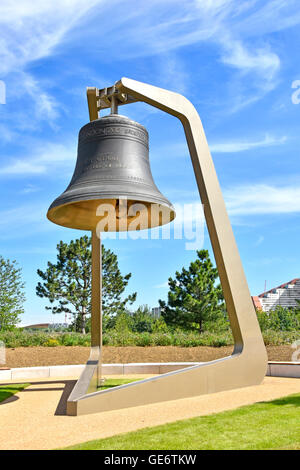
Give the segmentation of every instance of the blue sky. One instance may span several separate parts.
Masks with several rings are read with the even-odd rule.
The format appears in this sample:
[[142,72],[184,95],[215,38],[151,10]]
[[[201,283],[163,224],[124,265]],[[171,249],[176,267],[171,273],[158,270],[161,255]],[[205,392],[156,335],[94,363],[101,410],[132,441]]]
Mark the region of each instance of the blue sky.
[[[35,295],[38,268],[44,269],[48,260],[56,261],[56,243],[78,237],[85,233],[56,226],[46,219],[47,207],[66,187],[74,170],[78,130],[88,121],[86,86],[108,87],[124,76],[182,93],[192,101],[201,116],[229,213],[252,295],[262,293],[266,279],[268,289],[300,275],[299,267],[300,195],[299,141],[300,105],[299,83],[300,17],[299,0],[197,0],[192,1],[154,0],[150,2],[102,0],[18,1],[2,0],[0,7],[0,77],[3,103],[3,83],[6,89],[6,104],[0,104],[0,254],[6,258],[16,259],[22,268],[26,286],[26,312],[21,320],[23,324],[44,321],[63,321],[64,316],[54,318],[44,308],[46,303]],[[144,124],[150,132],[150,160],[154,178],[160,190],[174,203],[192,203],[198,200],[197,190],[181,124],[174,118],[139,102],[122,108],[122,113]],[[133,272],[128,291],[138,291],[137,304],[157,305],[158,299],[167,296],[166,280],[195,257],[195,252],[185,249],[185,240],[105,240],[105,245],[117,253],[122,273]],[[203,246],[211,251],[209,239],[206,232]]]

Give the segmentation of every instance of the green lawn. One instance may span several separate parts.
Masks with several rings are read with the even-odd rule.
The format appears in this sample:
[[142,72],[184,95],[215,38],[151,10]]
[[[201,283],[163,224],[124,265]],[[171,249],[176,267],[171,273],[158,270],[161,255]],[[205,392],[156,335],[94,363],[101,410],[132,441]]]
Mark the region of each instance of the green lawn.
[[16,393],[17,393],[27,387],[30,384],[14,384],[12,385],[0,385],[0,402],[1,402],[8,398]]
[[140,380],[141,380],[140,378],[138,379],[106,379],[103,386],[98,387],[100,391],[101,390],[102,390],[122,385]]
[[67,449],[86,450],[94,449],[99,450],[131,450],[140,449],[145,450],[149,449],[158,450],[185,450],[250,449],[300,449],[300,394],[286,397],[269,402],[263,402],[216,414],[194,418],[123,434],[109,438],[92,441],[72,446]]

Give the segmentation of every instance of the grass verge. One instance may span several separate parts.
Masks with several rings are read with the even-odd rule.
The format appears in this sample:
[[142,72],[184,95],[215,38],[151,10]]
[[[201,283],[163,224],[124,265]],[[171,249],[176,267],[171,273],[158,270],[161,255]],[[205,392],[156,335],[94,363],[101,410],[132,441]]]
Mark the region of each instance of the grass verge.
[[300,393],[268,402],[263,402],[216,414],[189,419],[119,435],[109,438],[92,441],[70,447],[66,449],[85,450],[207,450],[221,450],[226,449],[239,450],[290,449],[300,449]]
[[5,400],[11,396],[26,388],[29,384],[15,384],[11,385],[0,385],[0,402],[4,401]]
[[140,378],[136,379],[109,379],[105,380],[104,385],[98,387],[100,391],[118,386],[127,384],[133,382],[141,380]]

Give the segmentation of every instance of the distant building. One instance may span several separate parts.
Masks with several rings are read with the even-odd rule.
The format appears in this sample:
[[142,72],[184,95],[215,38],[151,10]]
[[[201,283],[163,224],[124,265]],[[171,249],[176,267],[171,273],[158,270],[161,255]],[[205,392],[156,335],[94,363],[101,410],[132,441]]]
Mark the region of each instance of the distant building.
[[50,325],[50,323],[43,323],[39,324],[35,324],[29,325],[23,327],[24,329],[37,330],[41,330],[48,329]]
[[159,318],[161,315],[161,307],[155,307],[151,309],[152,313],[152,316],[156,318]]
[[296,278],[286,283],[274,288],[267,291],[257,296],[252,297],[253,302],[256,309],[261,310],[267,312],[271,310],[274,310],[277,306],[281,306],[285,308],[294,307],[298,306],[297,300],[300,300],[300,278]]
[[39,324],[35,324],[29,325],[23,327],[24,329],[33,330],[58,330],[67,328],[69,325],[66,323],[43,323]]
[[52,323],[49,325],[49,329],[56,330],[60,330],[65,329],[69,327],[69,324],[67,323]]

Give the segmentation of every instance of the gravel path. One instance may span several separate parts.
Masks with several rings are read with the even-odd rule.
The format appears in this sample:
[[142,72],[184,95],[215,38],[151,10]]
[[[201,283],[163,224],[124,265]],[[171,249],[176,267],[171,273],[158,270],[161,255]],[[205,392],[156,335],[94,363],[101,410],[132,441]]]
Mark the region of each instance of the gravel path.
[[31,382],[31,386],[0,404],[0,449],[50,449],[68,446],[87,441],[111,436],[130,431],[174,421],[231,409],[260,401],[270,400],[291,394],[300,392],[300,379],[266,377],[261,385],[196,397],[113,411],[84,416],[72,417],[64,415],[65,397],[73,384],[72,380],[52,379],[47,379]]

